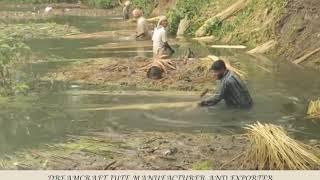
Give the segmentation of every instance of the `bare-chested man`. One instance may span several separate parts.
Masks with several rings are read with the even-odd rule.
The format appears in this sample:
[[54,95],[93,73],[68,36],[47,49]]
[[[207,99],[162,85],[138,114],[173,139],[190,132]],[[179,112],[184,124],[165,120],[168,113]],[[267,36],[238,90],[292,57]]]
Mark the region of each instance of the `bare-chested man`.
[[143,15],[143,11],[140,9],[135,9],[133,12],[133,17],[137,19],[137,23],[136,36],[136,40],[147,40],[151,38],[151,36],[149,30],[148,23],[146,19]]

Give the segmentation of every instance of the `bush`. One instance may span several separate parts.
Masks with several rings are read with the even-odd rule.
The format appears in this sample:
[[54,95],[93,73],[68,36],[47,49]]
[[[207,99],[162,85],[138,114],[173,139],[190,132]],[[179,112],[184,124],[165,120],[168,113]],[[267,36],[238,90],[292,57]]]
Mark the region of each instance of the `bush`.
[[174,34],[178,33],[177,32],[180,21],[182,18],[177,12],[176,10],[172,9],[168,11],[167,16],[169,24],[169,28],[168,29],[169,33]]
[[[193,19],[191,26],[198,26],[199,22],[198,19],[201,12],[207,6],[209,2],[209,0],[178,0],[177,4],[175,9],[172,9],[168,11],[167,15],[169,23],[170,30],[168,31],[173,34],[177,32],[180,21],[182,19],[185,17],[188,17],[188,19]],[[190,35],[191,34],[193,33],[192,31],[188,31]]]
[[98,8],[105,8],[109,9],[115,7],[117,4],[118,3],[117,0],[87,0],[83,3],[85,3]]
[[23,83],[18,82],[14,81],[13,74],[13,70],[14,71],[12,67],[15,63],[23,61],[29,58],[31,51],[29,47],[19,39],[5,36],[0,35],[0,95],[3,96],[11,95],[17,92],[25,91],[28,87]]
[[148,16],[151,14],[154,8],[154,0],[132,0],[132,3],[134,8],[138,8],[142,9],[145,15]]

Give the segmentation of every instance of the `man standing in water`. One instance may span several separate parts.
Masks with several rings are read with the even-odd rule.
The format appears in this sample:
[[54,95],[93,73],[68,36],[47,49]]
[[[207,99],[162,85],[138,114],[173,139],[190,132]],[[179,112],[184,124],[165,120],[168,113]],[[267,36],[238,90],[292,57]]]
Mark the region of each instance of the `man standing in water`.
[[170,56],[174,53],[174,51],[168,43],[167,37],[167,33],[166,29],[168,25],[167,17],[163,16],[159,19],[157,26],[154,31],[152,39],[153,41],[153,52],[156,57],[161,58],[166,58]]
[[140,9],[136,8],[135,10],[134,8],[132,15],[133,13],[134,18],[138,19],[137,20],[136,38],[136,40],[146,40],[151,38],[150,34],[149,33],[148,23],[145,17],[143,17],[143,11]]
[[216,79],[220,79],[221,83],[220,87],[216,95],[213,96],[206,99],[199,103],[200,106],[213,106],[220,102],[222,100],[224,100],[228,108],[232,108],[249,109],[251,108],[253,104],[252,99],[246,86],[242,80],[234,74],[227,69],[225,64],[223,60],[218,60],[213,63],[213,64],[211,68]]
[[123,18],[125,20],[129,19],[130,10],[130,6],[131,2],[128,0],[124,3],[124,6],[122,10]]

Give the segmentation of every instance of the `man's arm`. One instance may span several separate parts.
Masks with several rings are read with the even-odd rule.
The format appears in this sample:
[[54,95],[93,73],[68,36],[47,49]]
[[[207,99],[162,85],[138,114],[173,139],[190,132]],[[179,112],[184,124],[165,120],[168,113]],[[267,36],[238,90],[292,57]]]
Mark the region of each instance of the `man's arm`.
[[172,54],[175,52],[172,47],[168,44],[167,34],[166,31],[163,31],[162,38],[162,42],[164,42],[164,46],[165,48],[170,50]]
[[227,85],[226,83],[222,83],[219,88],[218,92],[213,96],[206,99],[199,103],[200,106],[213,106],[220,102],[223,98],[224,99],[225,94]]
[[167,41],[164,43],[165,48],[171,50],[169,51],[173,54],[175,52],[173,48],[169,45]]
[[141,34],[136,33],[138,34],[134,37],[137,39],[143,36],[145,34],[143,33],[139,33]]

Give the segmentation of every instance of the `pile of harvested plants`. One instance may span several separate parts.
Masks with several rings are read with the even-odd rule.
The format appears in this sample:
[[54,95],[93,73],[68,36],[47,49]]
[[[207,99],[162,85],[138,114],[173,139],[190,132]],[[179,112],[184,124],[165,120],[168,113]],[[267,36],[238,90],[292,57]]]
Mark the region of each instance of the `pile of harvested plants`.
[[281,127],[275,125],[269,124],[263,124],[257,123],[246,128],[248,131],[247,136],[250,142],[250,145],[248,149],[241,158],[245,158],[239,162],[243,162],[242,167],[247,169],[270,170],[301,170],[316,169],[320,167],[320,159],[312,153],[307,151],[304,144],[293,139],[288,136],[285,130]]

